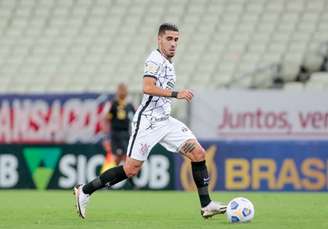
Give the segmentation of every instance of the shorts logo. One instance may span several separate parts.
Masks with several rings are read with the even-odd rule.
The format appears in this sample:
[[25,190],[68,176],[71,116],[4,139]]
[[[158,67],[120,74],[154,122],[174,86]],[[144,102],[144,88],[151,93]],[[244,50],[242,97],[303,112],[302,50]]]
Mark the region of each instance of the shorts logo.
[[147,144],[145,144],[141,143],[140,146],[141,144],[140,151],[139,152],[143,155],[147,154],[149,149],[149,145]]

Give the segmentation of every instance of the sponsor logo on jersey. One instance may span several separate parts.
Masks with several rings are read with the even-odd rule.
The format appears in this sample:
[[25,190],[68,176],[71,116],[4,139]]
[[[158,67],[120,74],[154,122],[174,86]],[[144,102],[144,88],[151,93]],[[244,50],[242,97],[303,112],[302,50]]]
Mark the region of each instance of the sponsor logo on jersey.
[[159,68],[160,67],[155,64],[151,62],[147,62],[145,65],[145,73],[156,74],[158,73]]

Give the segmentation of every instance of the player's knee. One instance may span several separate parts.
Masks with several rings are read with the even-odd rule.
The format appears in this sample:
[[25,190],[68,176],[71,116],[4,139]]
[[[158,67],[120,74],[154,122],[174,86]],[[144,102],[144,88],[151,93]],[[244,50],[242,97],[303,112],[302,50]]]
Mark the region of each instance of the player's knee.
[[193,139],[191,140],[186,141],[180,149],[180,153],[189,158],[191,161],[196,162],[205,160],[205,151],[201,145],[196,141]]
[[204,151],[203,147],[199,146],[201,147],[198,147],[193,151],[191,160],[194,162],[204,161],[205,159],[205,149]]
[[138,164],[126,163],[124,166],[124,170],[126,174],[127,177],[131,177],[136,176],[139,172],[141,170],[142,164]]

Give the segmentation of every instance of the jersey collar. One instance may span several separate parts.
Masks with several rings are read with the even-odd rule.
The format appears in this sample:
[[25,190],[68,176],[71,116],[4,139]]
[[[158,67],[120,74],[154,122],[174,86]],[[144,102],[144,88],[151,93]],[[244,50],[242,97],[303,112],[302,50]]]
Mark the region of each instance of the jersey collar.
[[159,49],[155,49],[161,54],[161,57],[162,55],[164,59],[168,61],[168,62],[172,64],[172,62],[165,57],[160,51]]

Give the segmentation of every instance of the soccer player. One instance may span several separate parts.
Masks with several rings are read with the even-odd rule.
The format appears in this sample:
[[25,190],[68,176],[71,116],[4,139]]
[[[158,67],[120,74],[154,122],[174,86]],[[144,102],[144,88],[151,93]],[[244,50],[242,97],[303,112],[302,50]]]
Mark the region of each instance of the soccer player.
[[74,191],[76,199],[76,206],[80,217],[85,218],[87,204],[91,195],[97,190],[109,185],[110,186],[128,178],[137,175],[141,168],[143,163],[147,158],[151,150],[155,144],[159,143],[170,151],[178,152],[191,160],[192,174],[195,183],[197,187],[201,208],[201,215],[205,218],[218,214],[226,213],[226,205],[218,202],[212,201],[209,195],[208,189],[209,177],[205,161],[205,151],[201,146],[189,128],[179,121],[170,116],[172,98],[191,102],[193,95],[192,91],[187,89],[179,91],[174,90],[176,79],[172,58],[175,56],[177,45],[179,38],[179,31],[176,25],[165,23],[159,26],[158,37],[158,49],[151,52],[145,62],[143,82],[143,90],[144,96],[141,104],[135,113],[132,124],[132,134],[129,140],[128,151],[128,156],[123,166],[117,166],[106,171],[88,184],[75,186]]
[[110,109],[106,118],[104,125],[104,131],[107,136],[110,132],[110,140],[106,137],[103,142],[104,149],[108,152],[112,151],[113,157],[116,165],[118,165],[125,160],[128,144],[130,134],[129,132],[130,128],[130,124],[132,120],[135,110],[131,103],[127,102],[128,88],[124,83],[121,83],[117,86],[116,97],[113,101]]

